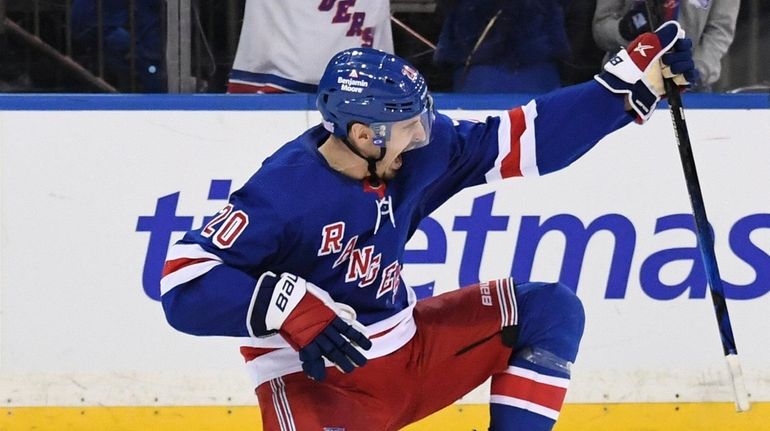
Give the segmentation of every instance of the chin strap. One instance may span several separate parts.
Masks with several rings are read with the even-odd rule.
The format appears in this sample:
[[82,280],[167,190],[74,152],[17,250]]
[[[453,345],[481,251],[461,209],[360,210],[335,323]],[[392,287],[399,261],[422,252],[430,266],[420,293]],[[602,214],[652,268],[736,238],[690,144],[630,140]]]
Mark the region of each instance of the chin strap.
[[342,138],[342,140],[348,149],[357,156],[367,162],[369,174],[370,174],[369,179],[370,184],[374,187],[378,187],[380,183],[380,180],[376,172],[376,163],[383,159],[386,153],[386,147],[380,147],[380,154],[378,158],[368,157],[362,154],[359,149],[352,145],[346,136]]

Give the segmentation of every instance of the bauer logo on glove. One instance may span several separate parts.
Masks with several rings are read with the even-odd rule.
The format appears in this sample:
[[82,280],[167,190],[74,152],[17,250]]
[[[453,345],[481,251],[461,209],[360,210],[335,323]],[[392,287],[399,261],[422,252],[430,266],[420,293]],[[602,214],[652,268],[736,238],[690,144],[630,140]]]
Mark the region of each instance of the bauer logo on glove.
[[276,289],[277,297],[275,301],[275,306],[283,313],[286,309],[286,308],[294,290],[296,278],[285,277],[280,280],[284,283],[279,284],[281,285],[276,285]]
[[658,102],[665,93],[663,78],[672,78],[681,88],[685,88],[698,77],[692,57],[692,41],[686,38],[684,31],[676,21],[668,21],[662,25],[653,33],[644,33],[631,42],[627,48],[621,51],[604,66],[604,72],[594,76],[596,80],[613,93],[626,95],[628,103],[637,115],[637,122],[641,123],[649,119]]
[[[278,276],[271,272],[267,272],[259,279],[257,291],[272,288],[272,295],[264,320],[264,328],[268,331],[278,331],[294,350],[298,351],[304,373],[314,380],[321,380],[326,377],[326,360],[343,372],[348,373],[365,364],[368,360],[359,349],[369,350],[373,343],[364,335],[365,329],[356,319],[356,312],[348,305],[334,301],[327,292],[298,276],[288,273],[284,273]],[[252,326],[262,327],[261,322],[251,322]],[[262,333],[259,329],[252,329],[252,333]]]

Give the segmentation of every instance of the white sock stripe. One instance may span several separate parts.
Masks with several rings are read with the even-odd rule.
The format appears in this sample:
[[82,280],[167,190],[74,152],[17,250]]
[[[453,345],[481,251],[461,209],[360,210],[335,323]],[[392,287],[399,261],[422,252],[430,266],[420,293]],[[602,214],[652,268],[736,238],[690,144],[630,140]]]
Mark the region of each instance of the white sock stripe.
[[296,431],[296,427],[293,419],[293,415],[290,407],[288,401],[286,394],[285,388],[285,384],[280,377],[276,379],[278,383],[279,390],[280,400],[284,407],[287,422],[289,431]]
[[505,279],[505,285],[509,300],[508,304],[510,317],[510,324],[514,326],[517,322],[517,318],[516,301],[512,285],[514,284],[511,278]]
[[272,393],[272,397],[273,404],[279,424],[280,430],[283,431],[288,431],[286,427],[285,421],[283,415],[283,413],[279,405],[278,400],[277,390],[275,380],[271,380],[270,383]]
[[564,388],[568,388],[570,380],[566,378],[556,377],[538,373],[532,370],[515,366],[509,366],[505,372],[509,374],[525,378],[543,384]]
[[490,404],[500,404],[522,409],[547,417],[555,421],[558,419],[560,412],[544,406],[516,398],[502,395],[491,395],[490,400]]
[[518,316],[517,301],[515,293],[515,283],[512,278],[508,278],[508,286],[509,292],[511,299],[511,308],[513,317],[512,322],[513,326],[518,324]]
[[504,309],[506,318],[503,322],[503,327],[510,326],[511,317],[510,313],[510,309],[509,305],[510,301],[507,295],[505,284],[505,279],[499,279],[497,282],[498,289],[501,293],[503,300],[500,306]]
[[508,318],[505,324],[507,326],[515,325],[517,320],[515,305],[515,299],[511,287],[511,278],[500,280],[500,287],[502,291],[503,298],[505,299],[504,307],[505,307]]
[[501,328],[506,326],[506,323],[508,319],[506,307],[504,305],[505,301],[504,300],[502,289],[500,287],[500,280],[495,280],[496,287],[496,291],[498,298],[498,304],[500,309],[501,319]]

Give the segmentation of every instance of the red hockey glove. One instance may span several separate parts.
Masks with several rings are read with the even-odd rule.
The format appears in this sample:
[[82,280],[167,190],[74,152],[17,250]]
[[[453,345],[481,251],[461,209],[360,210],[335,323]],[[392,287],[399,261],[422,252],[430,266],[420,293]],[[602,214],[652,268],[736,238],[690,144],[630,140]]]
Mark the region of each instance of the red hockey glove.
[[371,342],[363,333],[364,327],[355,320],[355,311],[345,304],[334,302],[328,294],[313,284],[293,274],[284,273],[276,280],[270,303],[267,309],[265,324],[267,330],[277,330],[299,354],[304,372],[310,377],[320,381],[326,377],[324,357],[335,364],[341,371],[348,373],[367,362],[366,358],[356,347],[366,350],[371,348]]
[[684,37],[684,32],[676,21],[668,21],[662,25],[653,33],[644,33],[631,42],[627,48],[621,51],[604,66],[604,72],[594,76],[596,80],[610,91],[617,94],[626,94],[628,103],[637,115],[637,122],[642,123],[650,117],[660,99],[665,93],[663,78],[672,78],[683,89],[698,78],[692,58],[692,42]]

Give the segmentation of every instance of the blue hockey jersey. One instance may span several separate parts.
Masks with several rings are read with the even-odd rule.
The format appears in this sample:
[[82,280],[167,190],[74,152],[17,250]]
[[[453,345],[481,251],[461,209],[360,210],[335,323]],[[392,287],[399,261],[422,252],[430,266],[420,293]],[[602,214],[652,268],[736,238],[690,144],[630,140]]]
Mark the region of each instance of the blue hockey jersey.
[[386,355],[404,345],[416,332],[411,314],[415,301],[414,292],[400,279],[401,264],[405,246],[421,220],[462,189],[511,177],[543,175],[563,168],[581,156],[606,135],[634,119],[624,109],[623,97],[612,94],[593,81],[542,96],[523,106],[491,116],[482,122],[456,121],[437,113],[429,145],[402,154],[403,163],[396,177],[377,190],[332,169],[317,149],[330,135],[321,125],[312,128],[274,153],[207,225],[186,234],[169,252],[161,283],[162,303],[170,325],[189,334],[245,337],[242,350],[256,385],[270,379],[301,370],[299,358],[279,334],[268,334],[249,325],[252,315],[263,316],[272,293],[255,290],[259,276],[266,271],[295,273],[325,290],[334,301],[352,306],[374,345],[366,354],[370,358]]

